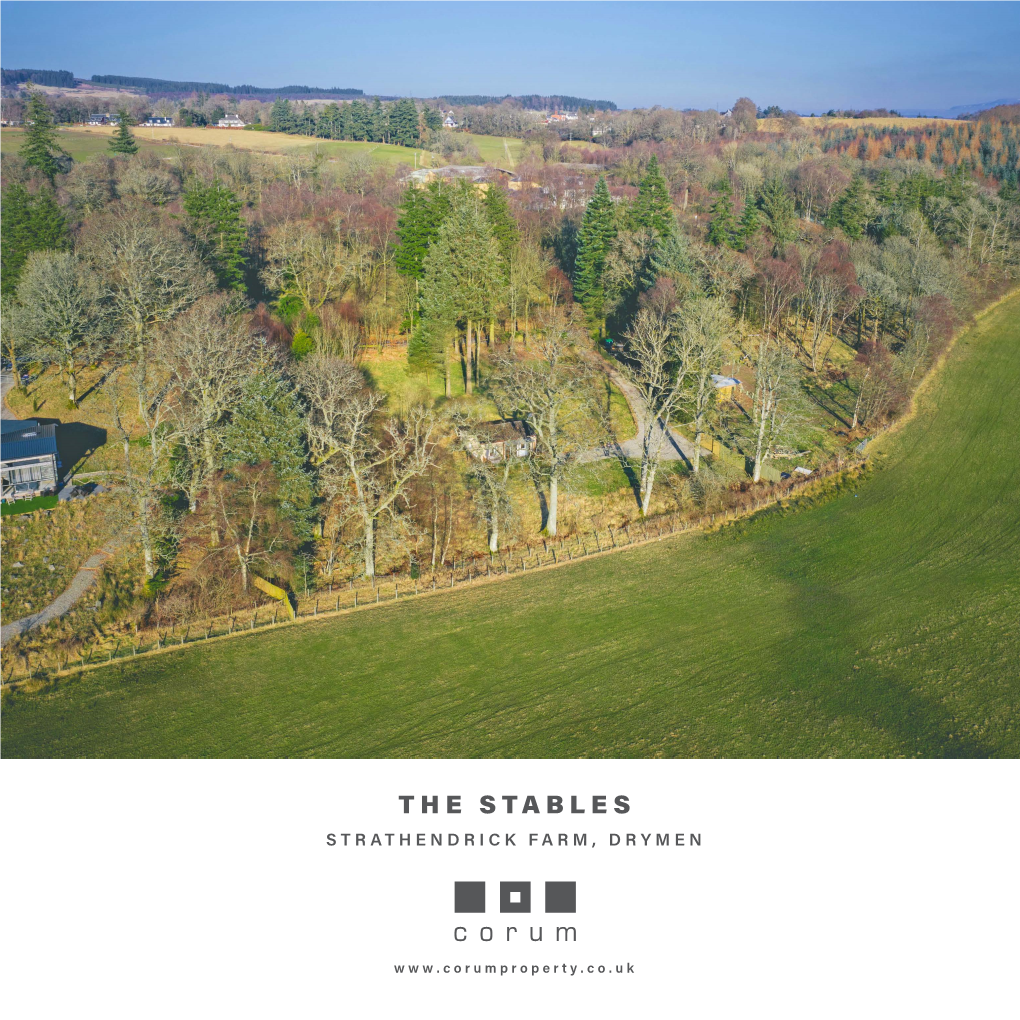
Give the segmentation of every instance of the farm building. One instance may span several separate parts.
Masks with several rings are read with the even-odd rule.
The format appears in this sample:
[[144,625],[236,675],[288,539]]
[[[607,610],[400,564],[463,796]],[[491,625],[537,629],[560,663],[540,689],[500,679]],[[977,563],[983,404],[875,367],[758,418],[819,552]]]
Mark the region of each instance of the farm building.
[[0,497],[5,503],[55,492],[58,486],[60,465],[55,436],[56,426],[52,424],[40,425],[34,420],[3,419],[0,440]]
[[734,390],[742,388],[742,384],[738,378],[717,374],[713,374],[711,378],[719,400],[726,400],[732,397]]
[[499,420],[479,424],[466,439],[465,448],[471,456],[484,462],[494,463],[513,458],[525,458],[533,453],[537,445],[537,440],[524,422],[511,420]]
[[236,114],[228,114],[218,121],[217,127],[222,128],[243,128],[247,126],[245,122]]

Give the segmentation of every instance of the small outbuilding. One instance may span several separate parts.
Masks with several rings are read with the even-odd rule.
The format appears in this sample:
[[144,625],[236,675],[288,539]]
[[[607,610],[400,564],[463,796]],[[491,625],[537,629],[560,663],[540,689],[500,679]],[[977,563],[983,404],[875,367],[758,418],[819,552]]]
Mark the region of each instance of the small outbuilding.
[[533,454],[537,445],[537,440],[524,421],[513,420],[500,420],[482,423],[472,429],[465,441],[465,449],[473,458],[489,463],[497,463],[509,459],[526,458]]
[[726,400],[731,398],[735,390],[742,387],[740,380],[736,378],[719,374],[712,374],[711,379],[716,391],[719,400]]
[[60,464],[56,441],[56,426],[52,424],[39,425],[35,420],[4,419],[0,431],[0,497],[5,503],[52,493],[58,488]]

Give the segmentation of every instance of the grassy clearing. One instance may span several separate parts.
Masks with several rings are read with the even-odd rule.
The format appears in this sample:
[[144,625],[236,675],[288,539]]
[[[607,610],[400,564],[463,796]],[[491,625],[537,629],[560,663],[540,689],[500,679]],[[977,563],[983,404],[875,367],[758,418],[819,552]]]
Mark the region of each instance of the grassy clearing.
[[[447,160],[426,151],[379,143],[325,140],[265,131],[251,131],[193,127],[149,128],[137,126],[132,130],[142,150],[162,151],[173,142],[191,145],[224,146],[272,154],[310,155],[319,152],[328,158],[359,153],[367,155],[375,162],[390,167],[414,164],[415,154],[427,165],[464,162],[455,156]],[[108,141],[116,129],[102,126],[88,127],[73,126],[58,131],[58,142],[77,160],[85,160],[96,153],[108,153]],[[465,138],[476,146],[484,161],[503,165],[507,162],[503,138],[465,134]],[[0,143],[4,152],[18,152],[24,136],[22,129],[4,129],[0,135]],[[514,162],[519,159],[524,145],[519,139],[507,139]]]
[[58,502],[56,494],[39,496],[28,499],[22,499],[12,503],[3,503],[0,507],[0,516],[8,517],[33,513],[38,510],[49,510],[57,506]]
[[1016,459],[1015,393],[1020,385],[1020,298],[992,311],[958,342],[946,368],[920,398],[918,414],[879,446],[873,476],[795,513],[780,510],[712,535],[685,538],[445,596],[103,669],[38,693],[8,697],[3,720],[7,756],[718,756],[1015,756],[1019,754],[1020,471]]
[[[57,130],[57,142],[77,161],[85,161],[97,154],[109,155],[109,139],[113,130],[70,128]],[[3,128],[0,132],[0,150],[4,153],[15,153],[19,151],[24,138],[24,131],[20,128]],[[145,129],[135,129],[136,140],[139,145],[139,151],[162,151],[163,147],[142,135]]]

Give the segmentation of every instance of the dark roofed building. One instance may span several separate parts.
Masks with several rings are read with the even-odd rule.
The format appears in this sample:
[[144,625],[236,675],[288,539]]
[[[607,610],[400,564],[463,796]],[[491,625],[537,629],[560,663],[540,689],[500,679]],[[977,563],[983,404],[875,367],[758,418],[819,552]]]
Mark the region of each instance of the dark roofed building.
[[465,441],[465,448],[470,455],[484,462],[498,462],[505,459],[529,457],[534,451],[538,442],[525,422],[516,420],[500,420],[476,425]]
[[56,440],[56,426],[52,424],[39,425],[36,421],[4,419],[0,442],[0,496],[6,503],[50,493],[57,489],[59,480],[59,464]]

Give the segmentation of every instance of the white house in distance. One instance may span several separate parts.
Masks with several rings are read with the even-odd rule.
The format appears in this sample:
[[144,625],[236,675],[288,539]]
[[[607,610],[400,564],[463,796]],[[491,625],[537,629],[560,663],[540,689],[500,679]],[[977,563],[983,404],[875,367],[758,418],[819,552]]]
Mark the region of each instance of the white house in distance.
[[0,428],[0,497],[5,502],[31,498],[54,492],[58,486],[60,465],[55,436],[56,426],[52,424],[40,425],[34,420],[3,419]]
[[217,127],[222,128],[243,128],[247,126],[245,122],[236,114],[231,113],[218,120]]
[[103,126],[111,122],[107,114],[99,113],[95,113],[89,116],[88,125],[91,126]]
[[449,129],[456,129],[458,125],[451,114],[445,117],[443,123],[443,127]]
[[172,127],[173,123],[172,118],[166,117],[149,117],[143,124],[144,127]]

